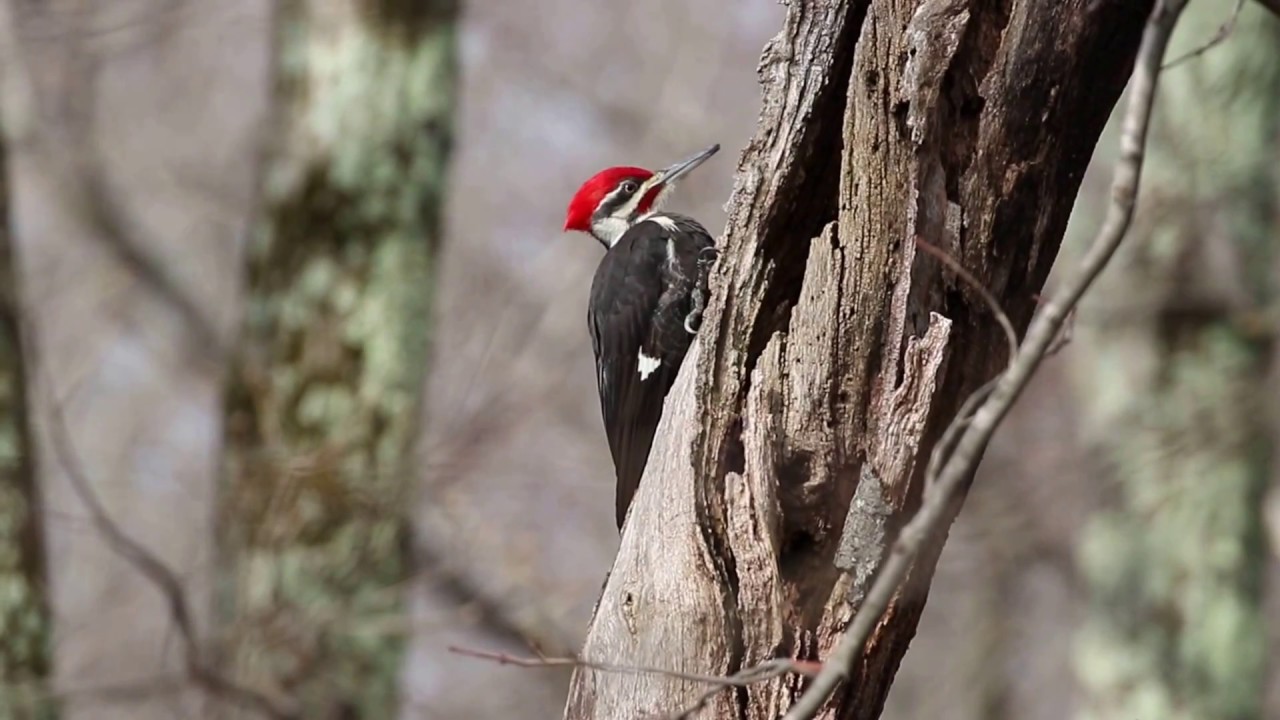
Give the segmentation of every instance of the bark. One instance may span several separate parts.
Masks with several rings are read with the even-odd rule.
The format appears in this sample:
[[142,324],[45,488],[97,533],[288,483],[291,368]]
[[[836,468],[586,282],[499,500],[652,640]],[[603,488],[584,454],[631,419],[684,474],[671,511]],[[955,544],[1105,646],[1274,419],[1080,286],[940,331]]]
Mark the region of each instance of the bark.
[[249,258],[247,322],[227,402],[230,472],[223,512],[225,563],[233,578],[223,606],[231,643],[227,651],[239,678],[298,694],[307,717],[393,717],[403,638],[378,628],[376,622],[401,617],[408,566],[407,498],[411,480],[410,445],[416,435],[420,387],[425,372],[432,278],[455,91],[455,3],[450,0],[419,3],[312,0],[287,3],[281,20],[279,146],[266,176],[266,205]]
[[[1262,718],[1267,646],[1261,598],[1268,557],[1262,530],[1262,498],[1268,483],[1272,432],[1263,393],[1274,342],[1264,308],[1274,301],[1273,277],[1280,177],[1276,170],[1280,146],[1280,21],[1252,5],[1246,7],[1229,41],[1165,75],[1150,148],[1150,169],[1133,239],[1081,317],[1086,352],[1078,353],[1077,370],[1100,483],[1106,483],[1109,506],[1092,520],[1081,541],[1078,561],[1090,588],[1087,620],[1078,642],[1076,664],[1086,696],[1081,718],[1163,717],[1178,720]],[[1171,49],[1172,58],[1213,36],[1228,8],[1194,2],[1188,11],[1182,46]]]
[[41,691],[50,670],[49,618],[45,594],[44,567],[26,391],[26,378],[9,226],[9,177],[4,140],[0,132],[0,634],[4,639],[0,654],[0,719],[53,717],[53,706]]
[[[764,102],[758,133],[743,153],[710,307],[697,344],[668,400],[666,416],[583,651],[586,660],[723,676],[776,656],[823,659],[854,615],[895,534],[919,501],[921,475],[933,443],[967,394],[998,371],[1009,356],[1002,332],[978,294],[916,247],[916,239],[941,248],[960,262],[998,299],[1019,331],[1025,327],[1058,248],[1079,182],[1108,114],[1128,76],[1150,3],[1078,0],[1051,3],[878,0],[863,2],[810,0],[791,4],[783,31],[767,47],[760,65]],[[878,716],[894,672],[915,630],[942,538],[934,538],[867,644],[866,654],[821,717],[872,718]],[[611,673],[582,668],[574,675],[566,718],[621,718],[678,713],[695,705],[707,686],[662,675]],[[700,718],[775,718],[792,704],[804,683],[786,676],[719,693]]]

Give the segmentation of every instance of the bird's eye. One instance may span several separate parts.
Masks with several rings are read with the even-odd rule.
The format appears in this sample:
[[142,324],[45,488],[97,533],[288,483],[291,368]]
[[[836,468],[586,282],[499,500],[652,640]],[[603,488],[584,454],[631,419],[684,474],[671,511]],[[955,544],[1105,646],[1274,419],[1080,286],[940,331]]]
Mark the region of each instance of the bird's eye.
[[638,185],[635,181],[631,180],[627,180],[622,183],[621,189],[624,193],[631,194],[638,190]]

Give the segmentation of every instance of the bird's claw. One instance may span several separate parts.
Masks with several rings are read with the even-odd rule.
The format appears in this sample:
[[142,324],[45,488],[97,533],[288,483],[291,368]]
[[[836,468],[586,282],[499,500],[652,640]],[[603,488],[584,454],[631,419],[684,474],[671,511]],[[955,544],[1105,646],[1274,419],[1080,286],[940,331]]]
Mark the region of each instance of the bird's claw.
[[707,247],[699,250],[697,263],[701,266],[704,267],[713,263],[719,258],[719,250],[715,247]]

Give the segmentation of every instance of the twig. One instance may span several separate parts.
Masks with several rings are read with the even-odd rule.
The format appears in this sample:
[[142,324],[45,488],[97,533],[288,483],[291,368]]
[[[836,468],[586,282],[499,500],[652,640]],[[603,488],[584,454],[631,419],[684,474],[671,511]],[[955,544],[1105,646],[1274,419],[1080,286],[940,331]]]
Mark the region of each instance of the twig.
[[[133,239],[140,227],[125,206],[114,198],[98,155],[84,137],[67,137],[70,133],[41,124],[37,117],[37,99],[30,73],[26,65],[12,8],[7,5],[0,9],[0,93],[0,131],[14,147],[37,146],[47,160],[47,167],[69,205],[99,237],[110,253],[152,292],[178,314],[199,350],[198,360],[219,362],[228,354],[216,323],[152,253]],[[79,88],[85,93],[92,88]]]
[[459,606],[472,606],[479,610],[480,617],[487,629],[520,640],[552,655],[568,652],[577,642],[567,630],[556,623],[549,613],[531,601],[527,593],[496,587],[458,560],[459,553],[452,549],[448,528],[439,526],[442,521],[430,517],[421,523],[415,531],[413,550],[416,571],[426,573],[439,590],[453,597]]
[[923,544],[943,522],[952,499],[975,468],[982,450],[1057,338],[1068,315],[1114,254],[1132,222],[1157,80],[1168,39],[1187,0],[1158,0],[1147,22],[1132,79],[1130,100],[1124,119],[1120,156],[1112,183],[1112,202],[1102,228],[1076,272],[1035,318],[1013,363],[999,378],[989,396],[974,415],[916,515],[903,528],[887,560],[850,625],[811,686],[785,715],[783,720],[809,720],[816,715],[861,656],[865,643],[890,603]]
[[1236,0],[1232,13],[1219,27],[1215,33],[1206,42],[1194,49],[1163,65],[1162,71],[1168,70],[1187,61],[1202,55],[1223,42],[1233,33],[1245,4],[1245,0]]
[[[982,282],[946,251],[918,237],[914,240],[917,247],[944,264],[974,290],[989,308],[1004,332],[1008,351],[1008,364],[1012,364],[1018,353],[1018,340],[1015,328],[998,300]],[[947,428],[932,452],[925,477],[928,484],[936,480],[942,461],[951,454],[960,433],[969,423],[975,410],[989,395],[995,385],[995,378],[982,386],[968,397],[957,413],[956,418]],[[926,493],[930,487],[926,484]]]
[[[54,454],[66,474],[72,487],[89,512],[93,524],[110,549],[144,575],[163,594],[183,645],[187,677],[195,684],[213,694],[281,720],[299,717],[290,701],[240,684],[222,675],[202,657],[187,597],[175,573],[147,548],[129,535],[113,520],[92,485],[75,449],[50,378],[37,379],[43,370],[34,333],[20,317],[20,329],[30,364],[34,386],[45,390],[50,440]],[[109,243],[119,256],[162,295],[174,302],[177,310],[196,327],[201,339],[211,343],[217,335],[198,308],[165,274],[151,272],[159,267],[146,256],[135,253],[104,186],[70,172],[60,172],[60,180],[67,184],[66,190],[78,199],[86,214],[108,237]],[[38,137],[33,86],[22,59],[10,6],[0,7],[0,64],[3,69],[2,128],[5,139],[20,145]],[[72,150],[49,141],[54,167],[59,171],[76,167]]]
[[1008,348],[1009,358],[1008,363],[1012,363],[1018,351],[1018,340],[1015,328],[998,300],[984,284],[969,271],[956,259],[942,249],[929,243],[918,236],[915,240],[916,246],[944,264],[976,292],[988,307],[1003,330]]
[[[59,181],[68,197],[72,198],[91,227],[99,231],[104,245],[141,283],[181,318],[200,359],[219,364],[228,357],[229,352],[216,323],[160,261],[140,243],[133,239],[142,226],[134,220],[123,203],[114,197],[103,171],[101,161],[83,141],[74,151],[74,159],[54,159],[51,164],[58,170]],[[50,138],[45,144],[53,155],[61,154],[61,144]]]
[[34,385],[43,390],[51,448],[58,463],[64,471],[73,490],[89,512],[93,526],[113,552],[135,568],[157,588],[165,600],[183,647],[186,675],[194,684],[212,694],[240,705],[256,709],[277,720],[292,720],[299,717],[295,701],[238,683],[222,674],[203,657],[185,591],[176,574],[150,550],[123,530],[112,517],[96,492],[72,441],[62,409],[49,377],[38,377],[43,370],[33,331],[23,322],[24,345],[30,358]]
[[592,661],[576,657],[519,657],[504,653],[479,650],[450,645],[449,651],[458,655],[524,668],[586,668],[602,672],[637,675],[655,675],[715,686],[697,699],[693,704],[674,715],[658,716],[667,720],[686,720],[705,707],[718,694],[729,687],[743,687],[787,674],[795,674],[816,678],[822,666],[818,663],[788,658],[776,658],[752,666],[732,675],[724,676],[706,675],[645,666],[625,665]]
[[699,674],[654,667],[591,661],[576,657],[552,657],[548,656],[522,657],[500,652],[487,651],[457,646],[449,646],[448,650],[453,654],[524,668],[548,668],[555,667],[584,668],[605,672],[638,675],[656,675],[695,682],[728,686],[744,686],[757,681],[757,676],[776,668],[782,668],[777,674],[792,673],[815,677],[818,665],[810,662],[785,658],[770,660],[731,676],[720,676]]
[[689,720],[706,707],[710,701],[729,687],[740,687],[769,680],[790,673],[813,677],[822,669],[819,663],[793,660],[784,658],[770,660],[744,669],[730,676],[724,677],[725,682],[704,692],[696,701],[675,715],[661,716],[655,720]]
[[988,381],[971,393],[958,410],[954,419],[948,426],[934,448],[925,474],[925,493],[929,493],[933,485],[937,480],[944,463],[952,454],[963,430],[967,428],[979,408],[994,390],[999,377]]

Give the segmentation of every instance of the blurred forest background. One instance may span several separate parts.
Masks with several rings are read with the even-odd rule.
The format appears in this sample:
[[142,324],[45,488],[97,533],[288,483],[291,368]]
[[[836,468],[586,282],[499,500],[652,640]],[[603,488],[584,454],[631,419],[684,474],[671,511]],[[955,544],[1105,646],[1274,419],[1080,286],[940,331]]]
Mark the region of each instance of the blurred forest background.
[[[682,187],[674,206],[720,228],[739,149],[756,129],[758,54],[781,26],[784,8],[772,0],[506,1],[193,0],[7,0],[0,10],[0,107],[3,111],[0,260],[0,718],[258,717],[302,706],[304,718],[559,717],[568,676],[562,669],[515,669],[451,653],[451,645],[514,653],[574,654],[617,545],[611,482],[584,319],[589,279],[602,251],[590,238],[560,233],[565,204],[581,181],[607,164],[661,166],[715,141],[725,150]],[[1231,4],[1197,0],[1174,39],[1175,57],[1222,33],[1226,40],[1165,73],[1138,223],[1121,256],[1074,320],[1073,340],[1042,371],[994,442],[942,558],[924,617],[883,716],[897,719],[1280,718],[1275,611],[1277,476],[1273,345],[1280,242],[1280,21],[1250,2],[1234,23]],[[1108,134],[1085,181],[1063,260],[1096,228],[1115,149]]]

